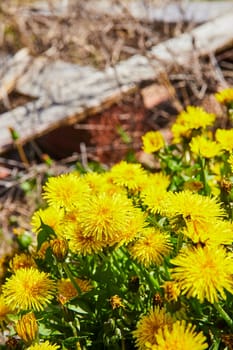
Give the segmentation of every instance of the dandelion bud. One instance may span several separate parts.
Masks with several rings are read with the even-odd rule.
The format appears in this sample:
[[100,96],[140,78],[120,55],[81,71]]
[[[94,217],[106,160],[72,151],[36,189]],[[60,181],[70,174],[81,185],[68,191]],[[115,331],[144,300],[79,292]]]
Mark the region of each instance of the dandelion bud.
[[65,260],[68,253],[68,242],[66,240],[62,239],[55,239],[51,241],[51,245],[52,251],[54,255],[58,261],[63,262]]
[[123,308],[125,307],[123,303],[122,302],[121,298],[117,295],[115,295],[110,298],[110,303],[112,307],[113,310],[118,308],[123,307]]
[[38,325],[33,311],[22,316],[20,320],[16,323],[16,331],[18,335],[22,338],[25,343],[31,343],[37,337],[38,329]]

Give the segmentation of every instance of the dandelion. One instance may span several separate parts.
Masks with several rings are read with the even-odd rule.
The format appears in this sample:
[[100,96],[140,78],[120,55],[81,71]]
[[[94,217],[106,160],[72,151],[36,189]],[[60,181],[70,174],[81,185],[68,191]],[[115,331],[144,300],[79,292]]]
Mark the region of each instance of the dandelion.
[[2,288],[4,297],[7,305],[16,310],[28,310],[32,309],[38,311],[43,310],[46,305],[50,302],[53,297],[54,293],[54,283],[49,277],[49,275],[36,269],[32,267],[30,268],[26,268],[18,269],[15,274],[8,278]]
[[16,322],[15,328],[17,333],[23,341],[27,343],[31,342],[36,339],[38,331],[38,326],[36,318],[34,313],[32,312],[25,314]]
[[221,145],[214,141],[206,139],[203,135],[201,135],[199,136],[193,137],[190,143],[190,148],[193,153],[197,155],[199,155],[205,158],[212,158],[218,155],[220,155],[222,147],[221,146]]
[[226,295],[224,290],[226,290],[233,294],[233,282],[232,278],[233,264],[233,256],[231,253],[227,253],[225,249],[219,246],[220,247],[209,247],[187,248],[182,250],[178,255],[178,256],[171,260],[172,264],[176,266],[172,270],[172,276],[179,285],[181,289],[181,294],[186,294],[188,298],[192,297],[196,297],[203,303],[205,299],[212,303],[218,302],[219,296],[224,299],[226,299]]
[[34,213],[31,220],[32,231],[37,233],[40,231],[41,225],[42,223],[52,228],[56,234],[61,234],[63,229],[62,224],[64,216],[64,210],[59,208],[51,207],[49,207],[45,209],[40,209],[34,212]]
[[145,348],[145,344],[148,343],[152,344],[156,344],[156,336],[159,330],[159,329],[163,329],[166,324],[168,328],[172,328],[171,327],[174,321],[173,317],[168,313],[166,311],[164,308],[156,307],[154,309],[150,311],[147,315],[142,316],[138,323],[135,331],[133,331],[133,337],[137,339],[135,341],[136,347],[140,350],[144,350]]
[[169,302],[173,302],[177,301],[178,298],[180,294],[180,289],[178,285],[178,284],[173,281],[168,281],[164,282],[163,286],[162,286],[164,290],[164,296],[165,300]]
[[147,180],[147,175],[146,171],[142,168],[141,164],[132,163],[128,163],[125,161],[121,161],[121,162],[113,166],[110,172],[112,179],[113,183],[114,183],[119,186],[124,187],[130,190],[135,191],[140,191],[140,190],[146,182]]
[[197,193],[193,193],[189,190],[185,190],[180,192],[168,192],[163,204],[162,210],[164,214],[170,218],[173,218],[181,216],[186,224],[192,223],[194,225],[197,223],[203,223],[212,221],[215,218],[220,218],[226,215],[223,208],[221,208],[221,203],[218,202],[216,198],[212,198],[201,195]]
[[58,208],[62,207],[68,210],[73,209],[84,196],[90,193],[90,188],[82,178],[77,175],[73,173],[63,174],[57,177],[50,177],[46,183],[43,187],[44,193],[42,194],[43,198],[47,201],[50,206]]
[[154,214],[159,213],[161,212],[162,206],[167,194],[167,191],[164,189],[160,187],[156,187],[151,185],[152,186],[147,186],[146,188],[142,190],[140,196],[142,200],[142,204],[146,206],[150,212]]
[[[78,294],[77,290],[69,279],[62,279],[57,282],[57,297],[58,301],[62,304],[64,304],[68,302],[73,298],[78,296]],[[80,289],[83,293],[85,293],[91,290],[92,288],[90,281],[77,278],[75,280]]]
[[34,259],[28,254],[23,253],[21,254],[17,254],[11,259],[10,264],[9,264],[12,271],[15,272],[19,269],[22,268],[28,268],[32,267],[36,268],[37,267]]
[[197,332],[195,326],[182,320],[183,321],[177,321],[173,323],[172,327],[165,326],[165,327],[159,330],[156,336],[156,344],[150,348],[153,350],[203,350],[209,348],[206,342],[206,338],[202,332]]
[[222,104],[228,104],[232,102],[233,102],[233,88],[226,88],[215,94],[215,98],[218,99],[216,100]]
[[51,344],[47,341],[44,342],[39,344],[36,344],[30,346],[30,347],[25,350],[56,350],[60,349],[60,346],[59,346],[55,344]]
[[164,257],[170,253],[171,249],[171,245],[170,241],[169,236],[163,233],[157,229],[151,227],[149,228],[145,228],[143,232],[141,237],[129,248],[131,256],[135,259],[140,263],[146,267],[150,266],[152,264],[159,265],[163,261]]
[[125,226],[124,230],[121,233],[119,238],[118,236],[116,240],[113,239],[111,242],[108,243],[111,245],[117,244],[117,247],[121,246],[121,245],[130,243],[132,241],[140,235],[147,223],[146,222],[146,217],[144,213],[138,208],[134,208],[134,212],[132,216],[129,218],[128,222]]
[[233,149],[233,129],[228,130],[222,129],[217,129],[216,131],[215,138],[216,136],[216,141],[220,144],[221,148],[227,151],[231,152]]
[[125,196],[120,194],[116,194],[112,196],[105,193],[102,193],[97,196],[92,196],[90,199],[83,203],[81,208],[80,208],[78,221],[84,237],[92,237],[98,241],[110,241],[115,240],[120,237],[121,233],[124,232],[125,228],[128,224],[130,219],[134,216],[135,210],[130,200]]
[[68,228],[65,234],[66,237],[69,242],[69,248],[72,252],[76,254],[80,254],[85,256],[89,254],[95,254],[101,251],[109,243],[102,240],[97,240],[95,236],[89,235],[91,236],[84,236],[82,232],[82,230],[79,224],[76,224],[75,226]]
[[186,236],[190,238],[195,244],[200,243],[208,245],[223,245],[232,244],[233,240],[233,224],[228,221],[219,220],[213,219],[212,221],[206,222],[187,222],[186,227],[182,232]]
[[143,151],[146,153],[150,154],[158,151],[165,146],[165,142],[162,134],[158,131],[148,131],[143,137],[142,135],[143,147]]
[[109,300],[113,310],[120,308],[125,308],[124,304],[122,303],[122,299],[117,295],[115,295],[111,297],[110,300]]
[[55,239],[51,241],[50,244],[52,251],[57,260],[57,261],[61,262],[65,261],[66,258],[68,253],[68,244],[67,240],[63,239]]
[[201,128],[205,128],[208,126],[214,125],[213,124],[215,120],[215,115],[207,112],[201,107],[188,106],[186,110],[182,111],[178,116],[176,120],[171,129],[171,130],[173,134],[174,143],[178,143],[182,141],[183,138],[190,138],[192,135],[192,130],[197,130]]
[[0,326],[4,324],[8,319],[8,315],[12,313],[12,311],[9,305],[8,306],[3,295],[0,295]]

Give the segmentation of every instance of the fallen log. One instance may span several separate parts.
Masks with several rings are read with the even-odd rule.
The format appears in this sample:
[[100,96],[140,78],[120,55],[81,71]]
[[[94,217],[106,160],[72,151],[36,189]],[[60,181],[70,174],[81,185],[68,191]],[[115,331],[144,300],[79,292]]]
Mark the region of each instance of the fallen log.
[[83,119],[88,115],[96,113],[122,99],[123,94],[129,94],[138,89],[142,82],[153,81],[163,72],[169,69],[176,64],[183,66],[190,66],[195,59],[223,49],[233,44],[233,34],[232,30],[233,16],[233,11],[226,14],[198,27],[187,33],[161,43],[148,51],[146,56],[135,55],[128,59],[119,63],[113,68],[108,68],[102,72],[90,67],[84,67],[63,62],[51,62],[47,59],[42,57],[34,58],[25,73],[25,70],[21,77],[17,77],[15,90],[23,94],[32,96],[38,99],[0,115],[0,154],[13,146],[13,142],[9,131],[9,127],[13,128],[20,136],[20,142],[24,143],[61,126],[73,124]]

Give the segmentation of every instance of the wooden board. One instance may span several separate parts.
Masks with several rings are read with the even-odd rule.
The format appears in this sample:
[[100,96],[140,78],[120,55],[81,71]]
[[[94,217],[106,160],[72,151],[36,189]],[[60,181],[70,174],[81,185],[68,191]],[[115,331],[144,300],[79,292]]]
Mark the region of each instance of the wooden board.
[[162,72],[177,64],[184,66],[192,65],[193,60],[200,56],[223,49],[233,43],[233,33],[232,29],[233,17],[233,11],[226,14],[198,27],[190,32],[164,42],[157,45],[147,52],[147,56],[135,55],[128,59],[119,63],[113,68],[109,68],[103,71],[98,71],[91,67],[83,67],[63,62],[51,62],[44,57],[33,58],[26,54],[25,59],[28,63],[26,70],[21,61],[22,69],[22,75],[15,80],[15,87],[18,92],[36,97],[37,99],[13,110],[0,115],[0,154],[12,146],[12,142],[8,127],[14,128],[19,134],[22,143],[26,142],[57,128],[62,125],[73,124],[91,114],[99,112],[103,107],[108,106],[120,100],[124,94],[128,94],[137,89],[141,82],[152,81]]

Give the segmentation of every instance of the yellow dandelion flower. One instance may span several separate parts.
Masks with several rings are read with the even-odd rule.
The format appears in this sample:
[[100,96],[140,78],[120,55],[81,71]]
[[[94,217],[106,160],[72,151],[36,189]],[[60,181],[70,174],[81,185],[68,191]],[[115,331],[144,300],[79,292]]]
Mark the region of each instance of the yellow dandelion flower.
[[85,201],[79,211],[79,217],[78,219],[80,227],[81,227],[83,236],[88,237],[94,237],[98,241],[108,241],[114,240],[120,236],[125,227],[133,216],[135,211],[131,201],[125,196],[120,194],[116,194],[112,196],[105,193],[102,193],[97,196],[93,196],[89,199]]
[[205,128],[208,126],[214,125],[213,124],[215,120],[215,115],[207,112],[201,107],[188,106],[186,110],[182,111],[178,116],[174,124],[173,124],[171,129],[175,143],[178,143],[182,141],[182,138],[190,138],[192,134],[192,130],[194,129]]
[[233,102],[233,88],[226,88],[215,94],[215,98],[218,99],[216,100],[222,104],[227,104]]
[[85,174],[84,179],[87,184],[90,188],[92,194],[97,194],[101,192],[105,192],[106,187],[110,185],[106,182],[106,177],[103,176],[103,174],[101,174],[94,172],[92,172],[90,173]]
[[72,252],[76,254],[80,254],[85,256],[91,254],[95,254],[101,251],[105,247],[106,247],[107,243],[101,240],[97,240],[95,236],[91,235],[89,236],[85,236],[83,235],[81,227],[77,224],[75,226],[71,227],[68,228],[65,234],[66,237],[69,242],[69,248]]
[[181,289],[181,293],[187,295],[187,297],[197,297],[202,303],[206,298],[211,304],[219,301],[219,294],[224,300],[226,297],[224,289],[233,294],[233,281],[232,277],[233,265],[233,255],[227,252],[223,247],[219,246],[220,247],[200,247],[192,249],[188,248],[184,249],[173,259],[171,261],[175,266],[172,270],[172,276],[179,285]]
[[45,259],[46,255],[47,249],[50,248],[50,242],[48,241],[44,241],[41,246],[39,250],[35,252],[34,253],[35,258],[39,259],[43,259],[41,260]]
[[150,187],[151,185],[156,187],[160,187],[162,189],[166,190],[168,187],[170,183],[170,177],[167,175],[161,172],[159,172],[152,174],[154,173],[149,174],[147,182],[148,186]]
[[221,207],[221,203],[218,203],[217,199],[204,196],[197,193],[193,193],[188,190],[178,192],[168,192],[163,204],[163,213],[170,218],[173,218],[181,216],[185,222],[187,224],[191,222],[194,224],[198,223],[202,223],[211,221],[215,218],[220,218],[226,215],[224,211]]
[[17,322],[15,326],[16,331],[20,338],[24,340],[23,341],[27,343],[31,342],[36,339],[39,327],[38,329],[38,326],[37,321],[34,313],[32,312],[31,312],[22,316]]
[[163,233],[157,229],[153,228],[154,227],[144,228],[142,235],[129,249],[131,256],[135,259],[141,264],[147,267],[153,264],[159,265],[163,261],[164,257],[170,253],[171,249],[171,243],[168,235]]
[[111,297],[110,300],[109,300],[113,310],[119,308],[125,308],[125,306],[122,302],[122,299],[117,295],[115,295]]
[[57,177],[50,177],[46,183],[43,187],[44,193],[42,194],[43,198],[47,201],[50,206],[57,207],[61,207],[67,209],[65,210],[70,210],[74,208],[84,196],[90,193],[90,188],[82,178],[75,174],[71,173],[67,174],[63,174]]
[[165,300],[169,302],[173,302],[177,301],[178,298],[180,294],[180,289],[177,283],[173,281],[166,281],[162,286],[164,290],[164,296]]
[[197,332],[195,326],[189,323],[188,324],[183,320],[181,321],[177,321],[170,327],[166,326],[162,329],[159,330],[156,336],[156,344],[150,349],[155,350],[203,350],[208,348],[208,344],[206,342],[206,338],[202,332]]
[[172,317],[164,308],[156,307],[154,309],[150,311],[147,315],[142,316],[138,323],[135,331],[133,331],[133,336],[136,340],[135,341],[136,347],[140,350],[144,350],[145,348],[145,344],[149,342],[149,343],[154,344],[156,343],[156,336],[160,328],[161,329],[162,329],[167,325],[169,329],[172,325],[174,321]]
[[69,246],[68,248],[68,243],[66,239],[55,239],[51,241],[50,240],[50,244],[52,251],[53,255],[56,257],[57,261],[61,262],[65,261],[66,258],[68,254]]
[[54,293],[54,283],[49,277],[49,275],[36,269],[31,267],[32,268],[27,268],[18,269],[15,274],[8,278],[2,288],[4,297],[6,302],[12,309],[17,310],[26,310],[33,309],[38,311],[43,310],[46,305],[50,302],[53,297]]
[[191,150],[195,155],[199,155],[205,158],[212,158],[218,155],[220,155],[222,147],[221,146],[221,145],[214,141],[206,139],[203,135],[198,136],[194,137],[193,137],[189,145]]
[[19,269],[22,268],[26,268],[35,267],[35,268],[37,267],[34,259],[28,254],[23,253],[21,254],[16,254],[11,260],[9,265],[12,271],[15,272]]
[[233,129],[228,130],[222,129],[217,129],[215,134],[216,140],[220,144],[221,148],[227,151],[231,152],[233,149]]
[[140,191],[140,190],[146,182],[147,180],[147,175],[146,171],[142,168],[141,164],[133,163],[128,163],[125,161],[121,161],[121,162],[115,165],[111,168],[110,173],[112,177],[112,181],[117,185],[123,187],[125,187],[130,190],[135,191]]
[[45,209],[40,209],[34,212],[34,213],[31,220],[32,232],[34,232],[38,233],[41,227],[41,222],[43,222],[43,224],[47,225],[53,229],[56,234],[61,234],[62,230],[62,224],[64,216],[64,210],[59,208],[53,207],[49,207]]
[[39,344],[36,344],[30,346],[30,347],[25,350],[56,350],[60,349],[60,346],[59,346],[55,344],[51,344],[47,341],[44,342]]
[[8,319],[8,315],[12,313],[12,311],[9,305],[8,306],[3,295],[0,295],[0,327],[5,321],[6,323]]
[[154,214],[162,212],[161,211],[163,202],[166,197],[167,193],[168,192],[164,189],[156,186],[157,187],[150,185],[152,186],[147,186],[146,188],[142,190],[140,196],[142,200],[143,205],[145,205],[147,206],[149,211]]
[[[62,279],[57,282],[57,297],[58,301],[62,304],[64,304],[68,302],[73,298],[78,296],[78,292],[69,279]],[[90,281],[77,278],[75,278],[75,280],[80,289],[83,293],[85,293],[91,290],[92,288]]]
[[133,240],[140,235],[144,228],[147,224],[145,220],[145,214],[140,209],[136,208],[134,208],[134,214],[133,216],[129,218],[128,222],[125,226],[124,230],[121,232],[120,237],[117,237],[117,239],[110,242],[109,245],[112,245],[117,244],[118,247],[124,244],[127,244]]
[[150,154],[158,151],[165,146],[165,141],[163,135],[158,131],[149,131],[143,136],[142,137],[143,147],[143,151],[146,153]]
[[191,221],[186,223],[186,227],[183,231],[183,234],[191,239],[195,243],[202,243],[208,245],[223,245],[232,244],[233,240],[233,224],[228,221],[213,219],[212,221],[206,222]]

